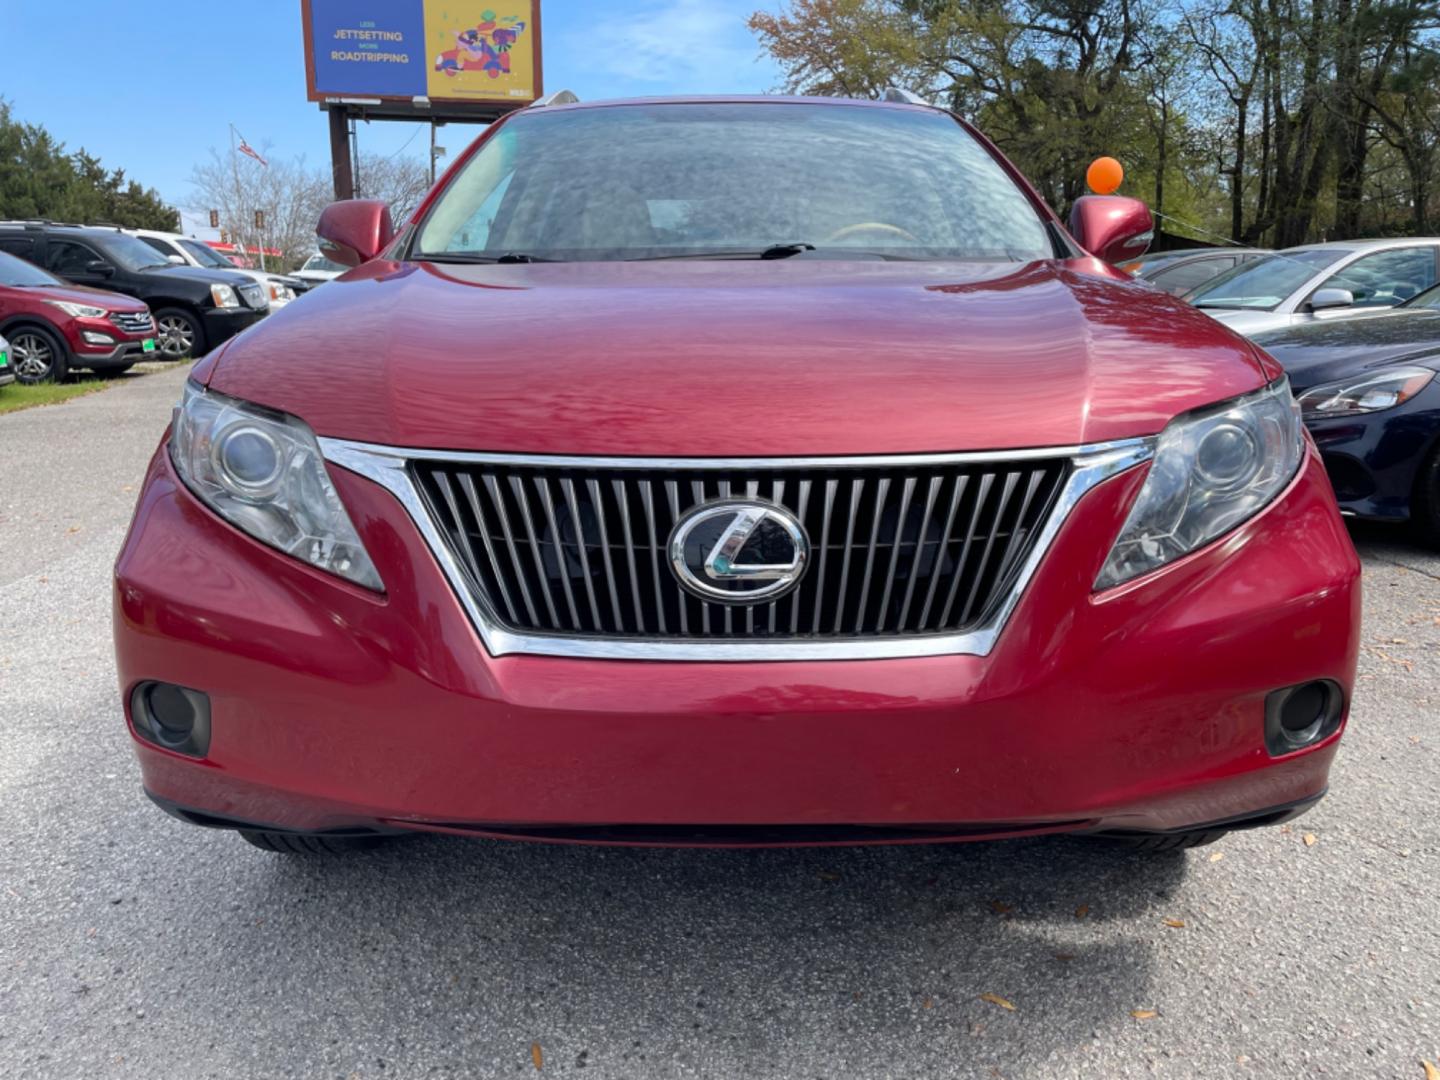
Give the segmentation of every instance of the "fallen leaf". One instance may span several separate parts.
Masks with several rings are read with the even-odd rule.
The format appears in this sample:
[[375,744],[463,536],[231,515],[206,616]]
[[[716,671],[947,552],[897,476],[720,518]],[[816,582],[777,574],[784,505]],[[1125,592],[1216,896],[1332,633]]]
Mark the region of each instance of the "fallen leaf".
[[1062,953],[1057,953],[1053,955],[1057,961],[1066,962],[1074,960],[1076,955],[1072,954]]
[[840,880],[840,876],[833,872],[823,871],[817,874],[819,879],[828,882],[835,882]]
[[1158,1014],[1155,1010],[1138,1009],[1131,1012],[1132,1017],[1138,1020],[1147,1020],[1155,1018]]
[[1220,851],[1216,851],[1209,856],[1209,861],[1213,863],[1220,861],[1224,858],[1224,853]]
[[1184,921],[1180,919],[1171,918],[1167,918],[1163,920],[1165,926],[1176,929],[1183,929],[1186,925]]
[[990,901],[991,908],[998,914],[1003,915],[1013,912],[1013,906],[1001,902],[997,900]]
[[1082,919],[1088,915],[1090,909],[1088,905],[1081,905],[1075,909],[1075,918]]
[[538,1071],[543,1068],[543,1055],[541,1045],[537,1042],[533,1042],[530,1049],[531,1057],[535,1069]]
[[1013,1003],[993,993],[988,992],[979,995],[979,999],[995,1005],[1009,1011],[1015,1011],[1016,1007]]
[[1303,842],[1307,847],[1314,846],[1317,842],[1317,837],[1312,833],[1306,833],[1303,837]]
[[77,525],[68,528],[66,533],[72,535],[81,531],[81,526]]
[[1422,1064],[1425,1070],[1425,1080],[1440,1080],[1440,1069],[1428,1060],[1422,1060]]
[[922,1007],[927,1010],[933,1008],[934,1000],[930,998],[926,998],[923,1003]]

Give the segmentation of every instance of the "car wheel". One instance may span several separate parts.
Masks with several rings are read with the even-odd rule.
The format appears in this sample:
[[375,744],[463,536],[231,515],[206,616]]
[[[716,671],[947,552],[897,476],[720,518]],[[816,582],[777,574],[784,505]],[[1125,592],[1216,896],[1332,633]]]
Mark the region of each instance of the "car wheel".
[[1211,829],[1169,834],[1122,834],[1102,835],[1099,839],[1135,851],[1147,853],[1158,853],[1202,847],[1212,843],[1227,835],[1229,830],[1223,829]]
[[30,384],[63,380],[68,373],[67,352],[55,334],[38,327],[26,326],[10,332],[9,339],[12,357],[12,364],[17,378],[21,383]]
[[188,357],[199,357],[205,353],[204,332],[198,319],[187,311],[177,308],[165,308],[155,313],[156,338],[159,351],[165,360],[178,360]]
[[271,853],[309,855],[338,855],[376,847],[384,843],[387,837],[376,835],[349,836],[276,832],[252,830],[239,830],[240,836],[249,844]]
[[1418,469],[1411,504],[1411,524],[1420,540],[1432,547],[1440,547],[1440,442],[1432,449]]

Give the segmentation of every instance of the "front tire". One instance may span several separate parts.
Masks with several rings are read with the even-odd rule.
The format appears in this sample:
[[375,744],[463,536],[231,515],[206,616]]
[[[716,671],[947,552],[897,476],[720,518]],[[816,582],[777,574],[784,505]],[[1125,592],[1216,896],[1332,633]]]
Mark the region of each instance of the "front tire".
[[1103,835],[1098,838],[1129,850],[1147,854],[1187,850],[1208,845],[1217,841],[1228,834],[1228,829],[1210,829],[1170,834],[1129,834]]
[[1440,548],[1440,443],[1436,443],[1417,470],[1411,502],[1411,525],[1418,539],[1430,547]]
[[30,385],[52,381],[59,382],[65,379],[69,371],[67,350],[56,334],[40,327],[28,325],[11,331],[9,339],[12,356],[12,366],[19,382]]
[[185,358],[203,356],[206,350],[204,329],[197,316],[181,308],[163,308],[155,313],[156,339],[159,350],[164,360],[180,360]]
[[382,836],[345,836],[276,832],[242,829],[239,834],[243,840],[255,847],[271,853],[290,855],[340,855],[376,847],[384,843],[387,838]]

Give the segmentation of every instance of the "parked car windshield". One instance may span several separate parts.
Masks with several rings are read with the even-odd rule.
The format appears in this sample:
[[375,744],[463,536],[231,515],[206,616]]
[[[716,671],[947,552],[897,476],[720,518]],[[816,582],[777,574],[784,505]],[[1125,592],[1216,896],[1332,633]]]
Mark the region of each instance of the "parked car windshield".
[[193,257],[201,266],[228,270],[234,269],[234,265],[208,245],[192,239],[182,238],[175,241],[179,246]]
[[342,272],[349,268],[330,260],[319,254],[314,254],[302,265],[301,270]]
[[1001,166],[953,117],[933,111],[787,103],[713,103],[529,111],[506,122],[450,183],[422,223],[412,257],[456,261],[517,258],[600,261],[684,257],[755,257],[777,246],[813,245],[819,252],[913,259],[1044,259],[1056,254],[1041,215]]
[[1309,249],[1278,253],[1249,261],[1220,276],[1185,297],[1193,305],[1200,308],[1251,309],[1272,310],[1319,272],[1339,261],[1349,253],[1347,249]]
[[0,285],[11,287],[44,287],[65,285],[61,280],[31,263],[9,254],[0,251]]
[[123,268],[131,272],[156,267],[167,267],[171,265],[166,258],[148,244],[136,237],[120,233],[87,235],[85,239],[95,244]]

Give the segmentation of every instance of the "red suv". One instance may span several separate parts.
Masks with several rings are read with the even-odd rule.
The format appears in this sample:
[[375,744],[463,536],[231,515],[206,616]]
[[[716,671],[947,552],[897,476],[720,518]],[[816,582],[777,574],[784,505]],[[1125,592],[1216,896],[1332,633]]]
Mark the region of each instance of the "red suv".
[[947,111],[904,103],[764,98],[527,107],[486,130],[396,235],[381,203],[335,204],[319,223],[325,252],[355,269],[198,363],[151,467],[116,572],[115,627],[122,696],[150,797],[185,821],[234,829],[271,851],[327,850],[410,830],[595,843],[751,844],[952,841],[1068,831],[1170,849],[1294,816],[1323,796],[1353,687],[1358,635],[1359,563],[1280,368],[1231,330],[1111,266],[1144,250],[1150,212],[1128,198],[1082,198],[1067,230],[986,139]]
[[10,339],[14,373],[23,384],[63,378],[71,367],[84,367],[100,372],[120,373],[156,349],[155,327],[146,303],[112,292],[73,286],[24,260],[0,251],[0,332]]

